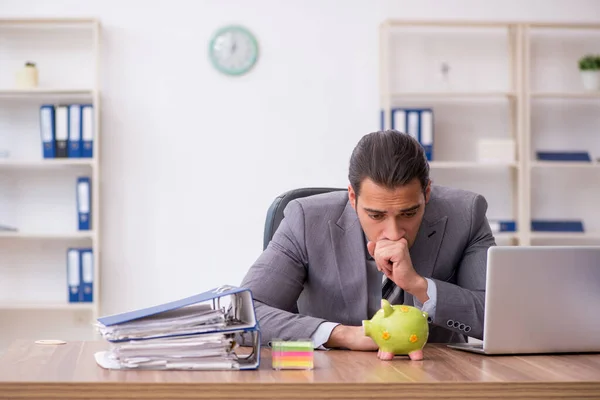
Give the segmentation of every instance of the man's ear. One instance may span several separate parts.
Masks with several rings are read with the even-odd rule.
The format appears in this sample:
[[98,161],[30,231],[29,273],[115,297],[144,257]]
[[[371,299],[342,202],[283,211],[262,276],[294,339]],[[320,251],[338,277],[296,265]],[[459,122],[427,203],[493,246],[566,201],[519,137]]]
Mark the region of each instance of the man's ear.
[[352,186],[353,185],[348,185],[348,190],[349,200],[351,204],[351,205],[354,209],[356,212],[356,194],[353,189]]
[[427,184],[427,186],[425,190],[425,201],[426,205],[428,203],[430,199],[431,185],[431,180],[429,180]]

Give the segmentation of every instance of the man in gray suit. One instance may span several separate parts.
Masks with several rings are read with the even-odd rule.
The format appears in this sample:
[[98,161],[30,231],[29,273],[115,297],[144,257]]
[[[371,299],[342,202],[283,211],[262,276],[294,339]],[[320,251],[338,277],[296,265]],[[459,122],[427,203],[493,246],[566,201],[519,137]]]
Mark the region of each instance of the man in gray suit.
[[[385,298],[393,304],[413,305],[428,313],[430,326],[429,342],[464,342],[468,336],[483,339],[487,249],[496,244],[486,217],[487,201],[480,195],[466,191],[432,185],[429,176],[429,168],[422,146],[411,136],[395,131],[369,133],[359,141],[350,158],[348,190],[312,196],[291,201],[285,209],[284,218],[268,246],[251,267],[241,285],[252,290],[264,345],[274,338],[286,339],[312,338],[316,348],[343,348],[353,350],[377,350],[377,345],[363,333],[362,320],[370,319],[380,307],[381,298]],[[380,354],[380,358],[389,360],[389,355]]]

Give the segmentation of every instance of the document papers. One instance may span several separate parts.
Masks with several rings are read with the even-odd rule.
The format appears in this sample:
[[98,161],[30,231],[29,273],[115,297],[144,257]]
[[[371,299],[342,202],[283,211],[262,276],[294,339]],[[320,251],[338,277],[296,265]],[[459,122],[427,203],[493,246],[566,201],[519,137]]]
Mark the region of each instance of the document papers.
[[[98,319],[96,328],[109,343],[109,349],[95,354],[96,362],[105,369],[189,369],[196,370],[251,369],[258,368],[260,360],[260,334],[256,320],[251,293],[246,289],[226,286],[173,302],[139,310]],[[235,340],[236,334],[249,333],[252,338],[252,345],[248,356],[239,356],[236,350],[239,347]]]

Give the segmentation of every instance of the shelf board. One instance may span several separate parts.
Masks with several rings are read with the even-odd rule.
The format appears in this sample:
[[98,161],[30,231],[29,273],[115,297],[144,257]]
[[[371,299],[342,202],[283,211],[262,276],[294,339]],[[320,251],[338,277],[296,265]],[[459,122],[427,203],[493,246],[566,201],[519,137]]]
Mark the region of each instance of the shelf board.
[[588,92],[534,92],[529,94],[533,98],[543,98],[566,99],[600,99],[600,91],[597,92],[592,91]]
[[95,307],[94,303],[79,303],[57,302],[32,303],[18,302],[0,302],[0,310],[87,310],[92,311]]
[[0,158],[0,168],[32,169],[39,169],[59,167],[80,166],[88,166],[93,167],[95,164],[95,158],[66,158],[62,159],[58,158],[54,159],[47,159],[27,161],[21,160],[13,160],[9,158],[4,159]]
[[534,239],[583,239],[600,240],[600,233],[578,232],[531,232],[531,238]]
[[94,239],[94,231],[87,231],[67,233],[35,233],[31,232],[9,231],[0,231],[0,238],[28,239],[43,240],[61,240],[84,239]]
[[14,89],[0,89],[0,97],[38,98],[52,96],[73,96],[92,97],[94,94],[94,90],[87,88],[46,88],[24,89],[12,88]]
[[514,97],[516,94],[513,92],[503,92],[499,91],[487,92],[482,91],[482,92],[425,92],[404,92],[392,93],[390,94],[392,98],[406,97],[415,98],[421,98],[425,97],[430,98],[477,98],[499,98]]
[[492,232],[492,233],[495,238],[502,239],[518,239],[519,235],[519,233],[517,232]]
[[90,24],[97,23],[99,20],[88,18],[15,18],[13,19],[9,18],[0,18],[0,25],[20,25],[25,24],[29,25],[64,24]]
[[472,161],[474,162],[464,161],[431,161],[429,164],[432,169],[470,169],[493,168],[514,168],[518,167],[518,163],[487,163]]
[[590,162],[568,161],[535,161],[531,163],[531,168],[598,168],[600,165],[600,163],[594,161]]

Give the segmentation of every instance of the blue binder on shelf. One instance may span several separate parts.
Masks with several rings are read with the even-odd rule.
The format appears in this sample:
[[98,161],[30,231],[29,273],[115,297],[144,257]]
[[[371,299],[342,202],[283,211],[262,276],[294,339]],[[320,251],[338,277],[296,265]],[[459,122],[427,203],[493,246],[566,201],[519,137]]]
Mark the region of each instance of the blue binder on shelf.
[[67,251],[67,276],[68,298],[69,303],[81,302],[81,264],[80,253],[79,249],[69,248]]
[[77,180],[77,189],[76,187],[77,198],[78,230],[91,230],[91,185],[89,177],[79,177]]
[[42,143],[42,152],[43,158],[56,158],[55,135],[55,109],[53,105],[42,105],[40,108],[40,131]]
[[549,161],[572,162],[590,162],[592,161],[589,153],[585,151],[537,151],[536,154],[537,160],[542,161]]
[[[104,338],[114,347],[131,345],[139,347],[138,357],[143,357],[144,346],[151,344],[154,349],[166,338],[170,344],[198,341],[202,343],[205,338],[227,338],[231,340],[236,334],[250,334],[252,338],[252,353],[246,357],[236,355],[233,359],[225,357],[216,361],[205,362],[200,358],[185,364],[185,369],[202,369],[207,370],[222,369],[239,370],[258,369],[260,362],[260,331],[256,318],[252,294],[250,289],[226,285],[192,296],[162,304],[132,311],[98,318],[96,326]],[[117,364],[114,355],[96,354],[96,361],[105,368],[114,369],[136,368],[139,366],[122,360]],[[170,368],[168,362],[146,367],[150,369],[181,369],[181,362],[172,363]]]
[[433,110],[430,108],[420,108],[416,109],[410,108],[393,108],[391,114],[391,128],[409,134],[419,141],[425,152],[428,161],[433,161],[433,156],[434,127],[433,118]]
[[84,248],[80,250],[81,280],[80,292],[81,294],[81,302],[93,302],[93,279],[94,275],[93,260],[93,252],[91,248]]
[[81,114],[81,106],[78,104],[69,105],[69,113],[68,136],[68,158],[80,158],[82,154],[82,147],[81,149],[82,140],[81,129],[82,131]]
[[493,233],[508,232],[516,232],[516,221],[508,220],[496,220],[492,219],[488,221],[491,229]]
[[535,232],[584,232],[584,228],[582,220],[541,220],[537,219],[531,221],[531,230]]
[[81,145],[82,149],[81,156],[85,158],[93,158],[94,148],[94,123],[93,106],[90,104],[81,105],[81,135],[82,143]]

